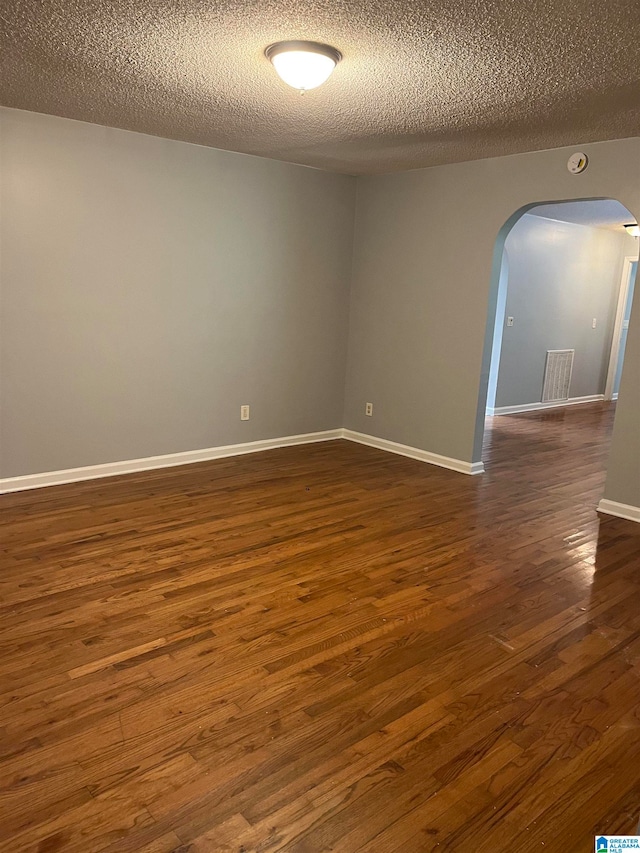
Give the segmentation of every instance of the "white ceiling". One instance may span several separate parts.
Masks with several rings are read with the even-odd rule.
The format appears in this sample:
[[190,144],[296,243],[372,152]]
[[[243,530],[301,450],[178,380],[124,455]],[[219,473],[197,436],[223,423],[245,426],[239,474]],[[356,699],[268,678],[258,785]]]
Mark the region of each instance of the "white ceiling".
[[591,200],[540,205],[528,211],[529,214],[559,221],[609,229],[620,229],[626,224],[634,223],[635,219],[624,206],[617,201],[605,199],[603,200]]

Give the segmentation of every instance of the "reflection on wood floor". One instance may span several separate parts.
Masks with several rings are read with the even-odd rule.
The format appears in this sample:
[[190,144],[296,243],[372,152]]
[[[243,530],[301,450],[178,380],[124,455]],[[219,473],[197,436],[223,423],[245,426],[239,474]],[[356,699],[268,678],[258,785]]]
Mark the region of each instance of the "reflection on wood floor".
[[344,441],[325,443],[14,495],[0,499],[3,524],[0,626],[0,796],[2,850],[76,853],[204,853],[230,851],[389,853],[592,850],[594,833],[633,832],[640,812],[640,525],[596,515],[613,415],[612,405],[598,404],[493,419],[486,440],[486,476],[469,477]]

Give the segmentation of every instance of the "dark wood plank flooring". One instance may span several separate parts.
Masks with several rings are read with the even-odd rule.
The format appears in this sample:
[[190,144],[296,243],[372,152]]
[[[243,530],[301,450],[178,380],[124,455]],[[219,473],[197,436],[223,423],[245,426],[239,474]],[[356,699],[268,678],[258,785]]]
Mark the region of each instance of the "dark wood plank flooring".
[[495,419],[486,440],[487,475],[472,478],[347,442],[339,441],[1,497],[0,716],[0,849],[49,853],[242,853],[253,851],[372,853],[440,851],[591,851],[594,833],[633,832],[640,812],[640,525],[596,515],[613,415],[612,405],[594,405]]

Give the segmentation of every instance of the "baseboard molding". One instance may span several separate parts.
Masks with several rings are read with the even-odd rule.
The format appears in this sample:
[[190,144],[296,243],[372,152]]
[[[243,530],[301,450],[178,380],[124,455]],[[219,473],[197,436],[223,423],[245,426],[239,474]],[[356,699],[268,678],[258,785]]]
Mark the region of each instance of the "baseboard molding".
[[431,464],[461,473],[472,475],[484,473],[484,466],[482,462],[472,463],[444,456],[373,436],[345,429],[342,436],[347,440]]
[[520,413],[583,404],[604,401],[604,394],[588,396],[571,398],[567,399],[569,400],[549,402],[544,403],[540,402],[511,406],[493,408],[493,409],[488,408],[486,413],[491,416],[495,416]]
[[324,431],[197,450],[76,468],[0,479],[0,494],[101,478],[195,463],[278,448],[339,439],[344,437],[342,429]]
[[629,505],[606,499],[602,499],[599,503],[597,508],[598,512],[635,522],[640,523],[640,507]]
[[325,431],[277,438],[149,457],[0,479],[0,494],[10,493],[39,488],[184,465],[290,446],[344,439],[469,475],[484,473],[484,463],[471,463],[422,450],[387,440],[345,429],[334,429]]

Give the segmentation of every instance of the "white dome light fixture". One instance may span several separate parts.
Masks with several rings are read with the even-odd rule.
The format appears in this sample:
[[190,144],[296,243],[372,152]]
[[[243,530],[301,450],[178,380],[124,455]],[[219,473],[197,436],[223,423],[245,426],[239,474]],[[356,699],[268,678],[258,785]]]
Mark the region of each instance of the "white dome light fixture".
[[274,66],[278,74],[284,82],[303,93],[321,85],[327,80],[342,57],[341,53],[336,49],[330,46],[310,41],[286,41],[273,44],[266,48],[265,54]]

